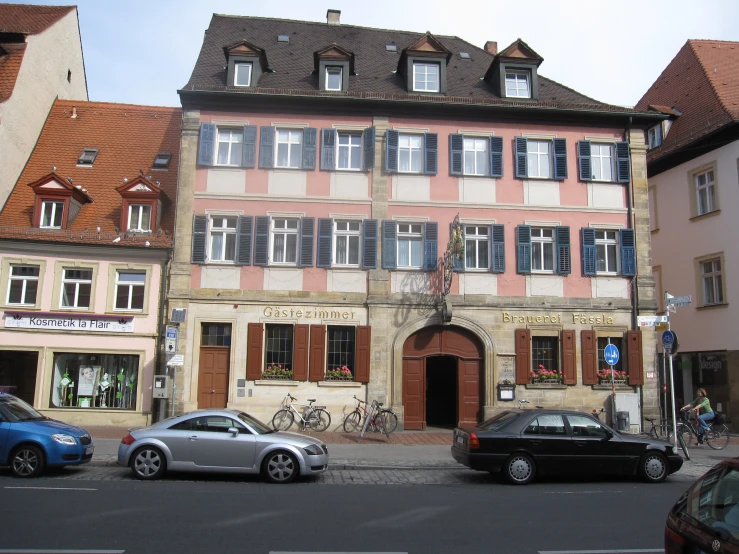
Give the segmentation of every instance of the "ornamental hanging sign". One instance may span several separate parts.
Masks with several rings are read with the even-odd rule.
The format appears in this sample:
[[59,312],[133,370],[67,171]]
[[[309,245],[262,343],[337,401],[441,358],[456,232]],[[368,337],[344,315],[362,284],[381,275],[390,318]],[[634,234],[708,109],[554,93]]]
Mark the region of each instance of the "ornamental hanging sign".
[[85,331],[95,332],[134,333],[134,316],[124,315],[117,316],[88,314],[76,314],[14,311],[6,311],[4,318],[6,328],[18,328],[42,330]]
[[451,302],[448,298],[451,288],[455,268],[460,268],[464,262],[465,249],[463,228],[457,213],[450,227],[450,238],[445,252],[443,258],[443,269],[444,285],[442,303],[442,320],[447,323],[451,321],[452,317],[452,307]]

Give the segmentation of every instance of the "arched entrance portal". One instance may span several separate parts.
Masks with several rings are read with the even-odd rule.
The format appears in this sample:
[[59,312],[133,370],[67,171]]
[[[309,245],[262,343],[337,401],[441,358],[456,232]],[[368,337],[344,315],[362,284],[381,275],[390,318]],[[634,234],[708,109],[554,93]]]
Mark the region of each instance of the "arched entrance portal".
[[453,326],[434,326],[419,330],[406,340],[403,347],[403,381],[404,427],[410,430],[424,430],[429,422],[441,425],[448,418],[453,425],[474,425],[479,422],[482,414],[482,400],[484,348],[478,339],[469,331]]

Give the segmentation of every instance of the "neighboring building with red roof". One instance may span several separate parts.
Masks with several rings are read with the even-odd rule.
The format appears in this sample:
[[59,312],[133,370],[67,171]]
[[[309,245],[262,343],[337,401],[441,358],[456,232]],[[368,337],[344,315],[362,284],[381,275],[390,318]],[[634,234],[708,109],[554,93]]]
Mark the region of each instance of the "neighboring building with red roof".
[[46,6],[11,4],[0,4],[0,163],[2,167],[0,174],[0,207],[2,206],[28,160],[51,107],[55,99],[87,100],[88,94],[77,10],[76,6]]
[[[145,424],[150,419],[152,378],[157,367],[158,338],[162,332],[163,284],[173,240],[181,118],[181,109],[66,100],[56,100],[31,156],[0,215],[0,309],[4,312],[0,336],[0,387],[15,387],[15,393],[52,417],[79,424]],[[92,383],[82,382],[89,374]]]
[[739,42],[708,40],[688,40],[639,102],[636,109],[652,110],[669,115],[669,119],[649,129],[650,149],[647,156],[648,166],[653,268],[661,310],[665,309],[664,292],[679,296],[691,295],[693,301],[689,307],[680,307],[671,317],[672,328],[679,334],[680,350],[676,357],[676,394],[682,403],[692,399],[696,388],[704,386],[713,405],[734,417],[735,429],[739,418],[739,384],[735,377],[739,371],[739,352],[735,332],[739,309],[735,302],[739,296],[739,250],[736,239],[739,235],[739,220],[733,210],[739,205]]

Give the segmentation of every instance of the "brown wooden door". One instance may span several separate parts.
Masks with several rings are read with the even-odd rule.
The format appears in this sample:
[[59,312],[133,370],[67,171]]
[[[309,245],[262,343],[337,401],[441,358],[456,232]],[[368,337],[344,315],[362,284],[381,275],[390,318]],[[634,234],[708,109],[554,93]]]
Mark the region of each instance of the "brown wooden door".
[[425,396],[426,392],[425,381],[425,358],[419,358],[415,359],[403,359],[403,403],[405,412],[404,419],[404,428],[408,430],[424,430],[426,427],[426,419]]
[[482,360],[467,360],[459,358],[458,360],[458,424],[461,426],[474,426],[480,421],[481,403],[481,384]]
[[200,353],[198,389],[198,409],[218,409],[226,407],[228,398],[229,364],[230,358],[230,347],[211,347],[201,346]]

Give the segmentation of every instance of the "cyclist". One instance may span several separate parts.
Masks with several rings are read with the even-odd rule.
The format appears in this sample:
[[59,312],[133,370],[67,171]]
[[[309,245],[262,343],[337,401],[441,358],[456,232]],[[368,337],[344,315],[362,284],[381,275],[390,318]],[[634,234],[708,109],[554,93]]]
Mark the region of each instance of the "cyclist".
[[702,444],[705,433],[709,428],[706,422],[713,420],[715,416],[704,388],[699,388],[696,393],[697,395],[696,399],[689,404],[685,405],[682,410],[692,409],[698,416],[698,443]]

